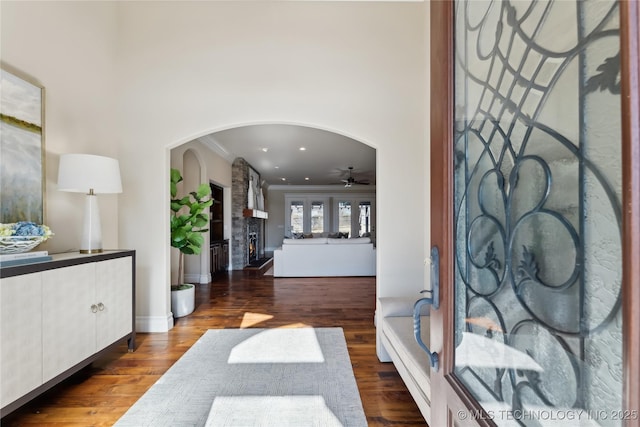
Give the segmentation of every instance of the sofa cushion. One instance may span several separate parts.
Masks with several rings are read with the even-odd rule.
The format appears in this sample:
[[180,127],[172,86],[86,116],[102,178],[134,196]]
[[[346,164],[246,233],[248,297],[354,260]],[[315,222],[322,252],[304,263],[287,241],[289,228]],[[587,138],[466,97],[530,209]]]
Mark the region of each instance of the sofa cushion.
[[362,237],[358,238],[345,239],[339,238],[328,238],[328,243],[331,244],[364,244],[371,243],[371,239],[368,237]]
[[290,245],[308,245],[327,244],[327,238],[319,237],[320,238],[302,239],[285,239],[283,240],[283,244]]

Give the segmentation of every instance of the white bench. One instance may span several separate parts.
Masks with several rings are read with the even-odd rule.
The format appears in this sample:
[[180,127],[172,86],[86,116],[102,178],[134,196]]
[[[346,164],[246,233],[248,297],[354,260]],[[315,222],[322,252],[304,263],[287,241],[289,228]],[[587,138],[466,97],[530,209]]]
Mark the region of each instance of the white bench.
[[[428,424],[431,422],[430,362],[428,354],[418,345],[414,336],[413,317],[413,308],[415,303],[421,296],[415,298],[387,297],[378,298],[378,302],[376,314],[376,322],[378,341],[383,346],[377,350],[379,359],[384,362],[392,361]],[[421,322],[421,338],[428,345],[430,341],[429,336],[430,325],[429,308],[424,307],[420,318]]]

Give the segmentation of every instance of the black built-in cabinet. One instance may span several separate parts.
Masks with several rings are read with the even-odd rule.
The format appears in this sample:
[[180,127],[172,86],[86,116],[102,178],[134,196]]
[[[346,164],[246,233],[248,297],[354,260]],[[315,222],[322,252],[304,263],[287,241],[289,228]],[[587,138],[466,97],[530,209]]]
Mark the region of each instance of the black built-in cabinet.
[[224,213],[223,188],[212,183],[210,185],[213,204],[210,211],[210,258],[211,275],[214,276],[222,272],[226,272],[228,268],[229,257],[228,242],[224,237]]

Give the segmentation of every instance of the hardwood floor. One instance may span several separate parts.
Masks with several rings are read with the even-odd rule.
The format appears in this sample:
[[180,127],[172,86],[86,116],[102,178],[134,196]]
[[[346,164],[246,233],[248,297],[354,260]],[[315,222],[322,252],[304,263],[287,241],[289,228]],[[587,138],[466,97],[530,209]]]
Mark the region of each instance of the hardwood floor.
[[198,285],[196,311],[190,315],[176,320],[176,325],[169,333],[138,334],[136,351],[128,354],[124,344],[117,350],[1,420],[2,426],[110,426],[208,329],[223,328],[256,327],[262,328],[310,326],[315,327],[343,327],[364,409],[370,426],[427,426],[422,416],[392,364],[378,362],[375,351],[375,330],[373,323],[375,304],[375,278],[274,278],[270,276],[253,277],[241,272],[233,272],[214,280],[210,285]]

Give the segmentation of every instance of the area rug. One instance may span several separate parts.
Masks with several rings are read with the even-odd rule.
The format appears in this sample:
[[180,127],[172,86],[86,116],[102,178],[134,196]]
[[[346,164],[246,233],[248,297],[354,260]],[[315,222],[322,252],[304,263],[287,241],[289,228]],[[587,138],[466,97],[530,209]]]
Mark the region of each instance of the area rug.
[[280,329],[231,329],[209,330],[134,404],[115,425],[120,427],[165,426],[289,426],[293,427],[312,426],[366,426],[367,424],[352,368],[342,328],[284,328]]

